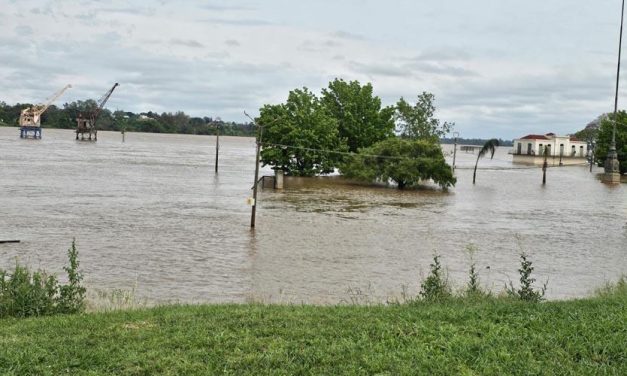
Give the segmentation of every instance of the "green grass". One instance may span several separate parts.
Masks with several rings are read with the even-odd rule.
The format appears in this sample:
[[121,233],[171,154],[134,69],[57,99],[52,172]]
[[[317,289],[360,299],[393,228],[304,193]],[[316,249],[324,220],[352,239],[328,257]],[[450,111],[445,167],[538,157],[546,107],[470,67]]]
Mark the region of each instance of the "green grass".
[[9,375],[42,374],[96,375],[101,374],[138,375],[169,374],[175,375],[192,374],[444,374],[627,374],[627,293],[623,290],[608,290],[598,297],[580,300],[534,303],[491,298],[476,301],[457,299],[439,303],[420,303],[386,306],[354,306],[226,305],[172,306],[130,311],[0,320],[0,373]]

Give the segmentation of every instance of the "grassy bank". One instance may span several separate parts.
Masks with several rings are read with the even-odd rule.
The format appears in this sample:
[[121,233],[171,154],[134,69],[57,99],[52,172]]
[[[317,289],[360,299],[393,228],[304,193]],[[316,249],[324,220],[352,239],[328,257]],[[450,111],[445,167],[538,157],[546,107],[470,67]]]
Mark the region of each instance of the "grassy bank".
[[534,303],[492,298],[475,301],[456,299],[442,303],[421,303],[387,306],[333,306],[224,305],[172,306],[133,311],[0,320],[0,374],[223,374],[602,374],[627,374],[627,295],[623,289],[597,297],[581,300]]

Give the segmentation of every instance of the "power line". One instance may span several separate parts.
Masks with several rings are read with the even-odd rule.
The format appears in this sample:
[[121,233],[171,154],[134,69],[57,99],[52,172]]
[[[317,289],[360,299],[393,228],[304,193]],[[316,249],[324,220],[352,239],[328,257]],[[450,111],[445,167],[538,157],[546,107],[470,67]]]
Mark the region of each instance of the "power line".
[[[302,150],[315,152],[354,156],[360,156],[370,158],[392,159],[397,160],[413,159],[411,157],[399,156],[376,155],[368,154],[363,154],[333,150],[312,148],[292,145],[269,143],[262,143],[262,146],[280,147],[281,148]],[[478,168],[478,170],[524,170],[541,168],[543,166],[528,166],[526,167],[488,167]],[[457,167],[460,169],[474,169],[474,167]],[[509,161],[498,159],[496,161],[509,162]],[[551,167],[566,167],[564,166],[548,166]]]

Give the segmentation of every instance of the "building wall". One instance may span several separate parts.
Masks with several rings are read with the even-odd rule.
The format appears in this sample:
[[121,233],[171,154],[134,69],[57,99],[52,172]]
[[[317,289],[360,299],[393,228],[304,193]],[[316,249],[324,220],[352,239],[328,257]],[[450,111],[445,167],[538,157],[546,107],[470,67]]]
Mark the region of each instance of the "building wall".
[[550,149],[549,156],[560,156],[570,158],[586,158],[588,154],[588,147],[587,143],[579,141],[572,141],[567,137],[554,137],[556,138],[546,140],[536,139],[518,139],[514,140],[514,146],[513,155],[529,155],[542,156],[545,148],[549,145]]

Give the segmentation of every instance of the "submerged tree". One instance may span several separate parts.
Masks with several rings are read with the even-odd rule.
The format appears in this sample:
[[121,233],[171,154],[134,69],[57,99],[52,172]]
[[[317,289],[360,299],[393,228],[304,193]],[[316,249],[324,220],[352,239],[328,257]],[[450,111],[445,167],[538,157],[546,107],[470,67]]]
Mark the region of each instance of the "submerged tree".
[[286,104],[266,105],[260,109],[259,123],[263,127],[262,148],[261,156],[263,165],[270,165],[277,169],[283,170],[287,175],[302,176],[309,176],[333,172],[341,151],[346,151],[338,135],[337,122],[317,97],[306,88],[290,91]]
[[615,114],[610,114],[601,120],[599,129],[595,154],[596,161],[601,165],[605,162],[611,142],[614,123],[616,120],[616,146],[617,156],[620,163],[620,173],[623,174],[627,173],[627,112],[623,111],[619,111]]
[[435,98],[431,93],[424,92],[417,97],[417,101],[415,105],[408,103],[405,99],[401,97],[396,106],[396,118],[398,125],[398,130],[402,136],[408,138],[429,139],[438,140],[450,132],[455,123],[442,122],[441,124],[440,120],[434,117],[436,108],[433,103]]
[[481,158],[489,152],[490,154],[490,158],[492,159],[495,153],[496,149],[499,145],[499,141],[498,140],[493,138],[493,139],[488,140],[483,146],[479,152],[477,158],[473,174],[473,184],[475,184],[476,178],[476,173],[479,160]]
[[382,107],[380,98],[373,95],[373,86],[369,83],[362,86],[358,81],[347,82],[341,79],[336,79],[330,82],[328,88],[322,90],[321,101],[338,123],[339,136],[348,146],[349,152],[356,152],[362,148],[367,147],[394,135],[394,107]]
[[373,182],[378,181],[387,183],[390,179],[396,183],[399,189],[403,189],[409,186],[415,186],[421,181],[430,179],[443,188],[447,188],[456,184],[456,179],[453,175],[451,167],[446,163],[439,144],[428,140],[409,140],[398,137],[392,137],[367,148],[361,149],[359,153],[351,157],[340,167],[340,171],[347,177],[359,180]]

